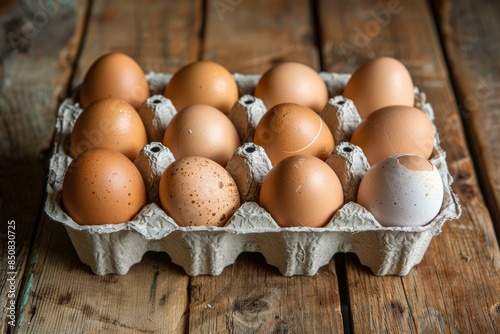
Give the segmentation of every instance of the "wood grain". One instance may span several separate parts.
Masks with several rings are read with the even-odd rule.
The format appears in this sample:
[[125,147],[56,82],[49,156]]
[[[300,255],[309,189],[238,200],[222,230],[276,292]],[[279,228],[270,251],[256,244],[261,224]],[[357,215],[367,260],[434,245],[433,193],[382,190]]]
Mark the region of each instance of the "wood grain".
[[[489,214],[482,200],[473,165],[462,130],[459,111],[455,100],[430,9],[425,1],[386,2],[382,1],[360,3],[356,8],[338,2],[320,1],[320,12],[324,62],[329,70],[351,71],[368,59],[377,56],[388,55],[400,59],[409,69],[416,85],[422,89],[433,106],[436,114],[435,122],[442,141],[442,146],[446,151],[450,171],[455,180],[453,190],[458,193],[464,211],[460,219],[446,223],[441,234],[433,239],[423,261],[405,277],[376,277],[360,266],[356,258],[350,255],[346,263],[349,301],[353,333],[395,332],[408,333],[431,333],[435,332],[454,333],[491,333],[500,331],[500,316],[498,309],[500,278],[500,254]],[[375,19],[374,14],[389,10],[389,3],[398,3],[400,7],[383,25]],[[355,47],[350,54],[345,54],[346,46],[343,42]],[[342,13],[337,20],[330,13]],[[362,32],[370,38],[357,37]]]
[[94,1],[88,30],[84,41],[83,50],[74,75],[73,88],[80,83],[91,64],[100,56],[108,52],[124,52],[138,62],[146,74],[151,71],[167,73],[172,73],[183,65],[196,60],[200,49],[199,33],[202,21],[202,6],[200,0],[191,0],[186,2],[179,3],[175,1],[148,1],[146,6],[140,1]]
[[88,267],[81,263],[62,224],[42,218],[42,228],[37,237],[30,261],[31,261],[24,289],[26,301],[20,305],[19,322],[13,333],[184,333],[186,323],[187,295],[187,286],[189,279],[180,269],[170,264],[170,259],[164,254],[146,254],[140,265],[133,266],[126,276],[113,275],[99,276],[93,274]]
[[256,1],[208,1],[206,11],[207,18],[204,32],[204,40],[201,58],[221,62],[230,72],[249,73],[262,73],[273,64],[284,61],[296,61],[308,64],[319,71],[320,66],[318,50],[316,44],[312,13],[308,2],[303,0],[289,1],[271,1],[260,0]]
[[482,2],[475,2],[466,0],[444,1],[433,2],[438,21],[438,27],[441,33],[445,52],[458,101],[458,106],[468,135],[470,149],[476,165],[484,196],[496,226],[497,236],[500,236],[500,148],[497,143],[499,138],[500,128],[500,60],[500,50],[498,44],[498,37],[500,33],[500,25],[497,18],[500,11],[500,3],[494,1]]
[[[73,2],[67,2],[63,5],[43,3],[38,1],[24,1],[22,5],[14,1],[3,1],[0,7],[0,91],[0,212],[2,229],[0,236],[0,332],[5,332],[9,326],[6,322],[14,318],[6,319],[8,302],[15,301],[17,307],[21,302],[22,279],[29,261],[29,254],[32,240],[36,230],[45,189],[45,183],[47,171],[47,161],[43,156],[50,146],[55,118],[54,108],[66,87],[77,51],[80,19]],[[15,221],[15,266],[14,270],[8,266],[7,257],[7,221]],[[14,299],[6,279],[15,276]]]
[[0,49],[0,76],[2,80],[2,87],[0,91],[0,156],[5,157],[21,158],[32,157],[39,157],[41,153],[50,147],[55,117],[53,113],[60,99],[65,92],[67,81],[72,71],[73,63],[78,47],[78,40],[71,39],[78,34],[77,17],[73,0],[62,4],[45,5],[39,1],[24,1],[23,7],[17,3],[5,7],[6,12],[0,17],[0,30],[3,40]]
[[243,253],[233,266],[227,267],[219,277],[192,277],[190,312],[190,332],[197,333],[326,333],[332,332],[343,333],[342,322],[340,311],[338,286],[333,262],[319,270],[318,274],[313,277],[283,277],[276,269],[264,264],[265,259],[255,254]]
[[[195,276],[191,279],[190,330],[194,333],[226,332],[231,333],[343,333],[343,327],[337,279],[333,260],[314,277],[282,277],[273,267],[266,265],[263,257],[252,254],[243,254],[234,265],[229,267],[218,277]],[[314,30],[311,22],[312,14],[307,1],[244,1],[221,14],[216,7],[209,4],[207,8],[203,51],[200,58],[216,61],[225,66],[232,72],[251,73],[262,73],[277,62],[294,60],[305,63],[319,70],[319,57],[318,50],[314,43]]]
[[[56,222],[50,221],[43,215],[33,249],[19,312],[19,323],[13,333],[185,333],[187,324],[188,294],[189,277],[182,272],[165,255],[147,254],[141,263],[133,267],[127,275],[96,276],[80,262],[63,227]],[[79,83],[92,62],[105,52],[118,51],[127,53],[134,57],[146,72],[151,70],[168,72],[172,68],[191,61],[197,55],[199,43],[197,39],[201,16],[201,7],[199,1],[181,2],[149,1],[147,6],[143,6],[141,1],[93,1],[88,24],[77,69],[73,76],[73,87]]]

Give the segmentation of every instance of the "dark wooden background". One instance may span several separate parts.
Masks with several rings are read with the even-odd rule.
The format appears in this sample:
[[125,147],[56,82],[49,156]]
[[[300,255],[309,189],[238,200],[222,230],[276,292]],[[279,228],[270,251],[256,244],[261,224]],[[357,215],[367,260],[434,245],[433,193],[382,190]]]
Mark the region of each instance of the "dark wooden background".
[[[25,0],[1,0],[0,5],[0,210],[2,230],[0,236],[0,333],[12,333],[392,333],[500,333],[500,254],[497,235],[500,230],[500,41],[500,1],[447,0],[303,1],[197,0],[183,1]],[[273,64],[285,60],[296,60],[323,71],[350,72],[371,57],[386,55],[400,59],[409,69],[417,86],[424,90],[436,113],[436,123],[463,210],[462,218],[446,223],[441,234],[433,239],[423,261],[405,277],[375,277],[350,254],[339,254],[314,277],[283,277],[258,254],[244,254],[219,276],[189,277],[164,254],[150,253],[125,276],[95,276],[79,260],[63,227],[47,218],[43,210],[47,169],[57,106],[81,80],[88,67],[99,55],[111,51],[125,52],[137,60],[145,72],[154,71],[172,73],[185,64],[200,59],[216,60],[233,72],[262,73]],[[7,221],[16,222],[16,327],[8,326],[6,306],[8,302]]]

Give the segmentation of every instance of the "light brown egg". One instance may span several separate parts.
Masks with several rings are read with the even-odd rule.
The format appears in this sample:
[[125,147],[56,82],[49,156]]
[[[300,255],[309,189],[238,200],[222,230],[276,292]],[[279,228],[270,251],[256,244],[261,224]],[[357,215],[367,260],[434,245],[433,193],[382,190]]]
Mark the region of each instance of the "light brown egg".
[[292,155],[303,154],[309,154],[325,160],[334,148],[334,140],[330,130],[326,124],[319,115],[309,108],[297,104],[289,103],[284,103],[275,106],[268,111],[262,118],[255,131],[254,140],[255,144],[263,147],[267,154],[273,165],[275,165],[281,160]]
[[236,150],[240,145],[240,140],[236,129],[233,124],[225,114],[211,106],[198,104],[184,108],[174,116],[166,129],[163,139],[163,144],[169,148],[176,159],[188,156],[199,156],[208,158],[216,162],[225,167]]
[[210,105],[228,115],[233,106],[238,101],[238,88],[236,82],[229,71],[222,66],[216,63],[208,61],[199,61],[187,65],[178,70],[167,85],[163,95],[171,100],[177,111],[181,110],[186,107],[197,104],[203,104]]
[[367,158],[371,166],[380,160],[395,154],[415,154],[427,159],[432,155],[434,143],[434,131],[433,126],[430,120],[423,111],[413,107],[403,106],[391,106],[377,110],[369,115],[356,129],[351,138],[351,143],[360,147]]
[[124,100],[131,104],[137,110],[145,100],[149,97],[150,93],[149,87],[143,71],[133,58],[121,53],[109,53],[102,56],[94,62],[87,72],[81,85],[80,92],[80,105],[84,108],[94,101],[104,98],[116,98]]
[[414,106],[414,101],[413,82],[409,72],[405,66],[399,61],[393,58],[387,57],[380,57],[367,62],[358,68],[352,75],[343,91],[342,95],[347,98],[352,100],[363,120],[372,112],[383,107],[394,105]]
[[138,113],[130,104],[123,100],[111,98],[108,98],[95,101],[86,107],[78,117],[73,128],[70,139],[70,155],[74,157],[86,150],[93,148],[104,148],[114,150],[120,152],[133,161],[138,155],[140,151],[147,143],[147,136],[145,128]]
[[260,194],[260,205],[269,212],[276,222],[282,227],[298,226],[321,227],[327,224],[339,208],[343,205],[344,201],[342,186],[335,172],[324,161],[309,155],[296,155],[283,160],[270,170],[263,182]]
[[180,226],[224,226],[241,204],[237,187],[232,177],[221,165],[207,158],[190,156],[175,161],[166,169],[160,180],[159,192],[162,209]]
[[264,73],[257,85],[255,90],[254,95],[262,100],[267,108],[269,109],[278,104],[283,103],[294,103],[306,106],[318,113],[324,108],[328,101],[328,91],[325,83],[316,71],[308,66],[297,62],[284,62],[274,66]]
[[63,180],[62,193],[62,199],[65,211],[75,222],[81,225],[116,224],[127,222],[134,218],[146,203],[147,199],[146,187],[139,171],[129,159],[119,152],[100,148],[86,151],[75,158],[70,164]]

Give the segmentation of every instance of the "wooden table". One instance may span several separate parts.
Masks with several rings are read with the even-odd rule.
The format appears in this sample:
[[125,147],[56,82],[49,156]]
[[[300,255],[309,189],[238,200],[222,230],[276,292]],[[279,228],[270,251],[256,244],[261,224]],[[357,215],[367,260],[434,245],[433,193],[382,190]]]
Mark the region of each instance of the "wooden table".
[[[277,1],[223,0],[197,1],[133,0],[127,1],[11,0],[0,3],[0,131],[0,210],[2,222],[0,256],[0,327],[3,333],[361,333],[500,333],[500,254],[497,235],[500,230],[500,56],[500,2],[464,0],[362,1]],[[62,225],[48,219],[43,210],[46,179],[57,105],[80,81],[92,62],[101,54],[111,51],[122,51],[135,58],[145,71],[173,72],[183,65],[198,59],[216,60],[233,72],[260,73],[283,59],[303,62],[321,71],[350,72],[371,57],[386,55],[400,59],[409,69],[417,86],[424,90],[436,113],[436,123],[464,213],[459,219],[445,223],[442,233],[433,239],[423,261],[404,277],[376,277],[352,255],[338,254],[313,277],[283,277],[258,254],[244,254],[219,276],[189,277],[162,253],[150,253],[126,275],[95,276],[79,260]],[[15,264],[10,269],[7,224],[15,226]],[[14,312],[15,327],[7,323]],[[9,311],[10,302],[15,303],[15,312]]]

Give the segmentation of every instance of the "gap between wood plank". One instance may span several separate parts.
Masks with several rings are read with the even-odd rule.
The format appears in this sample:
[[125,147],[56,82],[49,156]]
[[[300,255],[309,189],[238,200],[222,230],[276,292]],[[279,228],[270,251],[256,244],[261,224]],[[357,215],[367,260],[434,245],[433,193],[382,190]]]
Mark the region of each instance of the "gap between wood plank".
[[[87,30],[89,25],[89,23],[91,16],[91,11],[93,6],[94,0],[86,0],[87,4],[86,9],[85,7],[85,12],[82,16],[82,23],[80,32],[81,36],[75,58],[72,64],[72,70],[67,82],[66,83],[65,92],[65,96],[72,96],[73,90],[72,83],[75,77],[77,71],[79,60],[81,56],[84,44],[85,44]],[[58,108],[59,106],[61,101],[58,101]],[[51,148],[53,144],[54,145],[53,138]]]
[[[349,303],[347,277],[347,273],[345,263],[346,253],[336,253],[333,258],[334,260],[338,283],[338,291],[340,300],[341,312],[343,324],[344,334],[351,334],[351,315]],[[314,32],[315,44],[318,50],[319,63],[319,67],[321,71],[325,70],[324,65],[322,42],[323,38],[320,23],[319,7],[318,0],[310,0],[311,22]]]
[[[500,208],[498,208],[493,194],[495,190],[491,188],[487,178],[487,169],[479,151],[477,140],[474,139],[474,131],[473,126],[464,115],[463,109],[465,105],[460,93],[459,85],[454,76],[453,65],[449,57],[449,52],[445,45],[445,38],[441,26],[441,19],[437,10],[437,5],[433,4],[432,1],[428,0],[428,5],[431,10],[439,39],[442,49],[443,56],[447,70],[450,77],[449,79],[457,105],[464,130],[466,142],[474,168],[479,188],[486,206],[491,216],[493,222],[500,222]],[[500,224],[493,223],[496,238],[500,243]]]
[[197,60],[202,60],[203,58],[204,50],[205,52],[204,42],[206,30],[207,15],[208,11],[207,8],[208,4],[208,0],[202,0],[201,3],[201,22],[198,37],[199,41],[198,42],[199,47],[198,49]]

